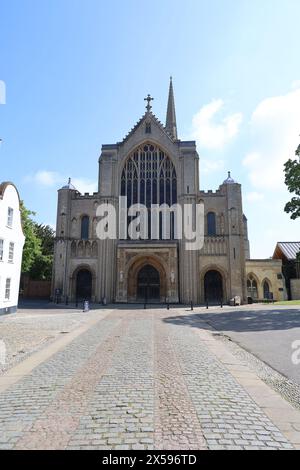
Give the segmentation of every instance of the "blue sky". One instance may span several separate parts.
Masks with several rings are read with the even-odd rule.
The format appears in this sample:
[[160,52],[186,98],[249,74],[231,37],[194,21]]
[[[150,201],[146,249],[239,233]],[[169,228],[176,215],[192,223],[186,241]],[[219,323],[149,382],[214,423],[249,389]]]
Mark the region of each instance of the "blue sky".
[[96,190],[98,158],[102,143],[113,143],[122,139],[144,112],[144,98],[148,92],[154,96],[153,111],[161,121],[165,119],[169,76],[173,75],[179,135],[184,139],[196,139],[200,156],[201,189],[217,189],[230,169],[234,178],[243,185],[244,211],[248,217],[252,257],[271,257],[276,241],[300,240],[300,221],[291,221],[282,209],[289,197],[283,183],[282,165],[294,152],[300,141],[300,84],[299,33],[300,1],[294,0],[153,0],[149,3],[136,0],[0,0],[0,79],[6,86],[6,104],[0,106],[0,138],[4,140],[0,147],[0,180],[12,180],[18,187],[27,207],[37,212],[37,220],[55,225],[57,190],[70,175],[81,190]]

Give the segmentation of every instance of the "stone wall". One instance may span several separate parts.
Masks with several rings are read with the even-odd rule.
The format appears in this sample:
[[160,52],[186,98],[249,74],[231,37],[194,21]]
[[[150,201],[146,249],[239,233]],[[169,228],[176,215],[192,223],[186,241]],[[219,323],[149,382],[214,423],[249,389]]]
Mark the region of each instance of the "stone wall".
[[300,279],[292,279],[290,280],[290,284],[291,294],[292,300],[300,300]]

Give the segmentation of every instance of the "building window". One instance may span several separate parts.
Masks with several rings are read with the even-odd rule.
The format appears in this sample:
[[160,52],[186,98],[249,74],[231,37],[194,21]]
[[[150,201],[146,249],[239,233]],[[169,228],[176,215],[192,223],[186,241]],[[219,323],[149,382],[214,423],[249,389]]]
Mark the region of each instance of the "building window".
[[13,223],[13,212],[14,212],[12,208],[9,207],[8,209],[7,220],[7,225],[8,227],[12,227]]
[[249,276],[248,280],[247,281],[247,295],[253,299],[257,299],[258,297],[257,281],[255,280],[253,276]]
[[[121,177],[121,196],[127,196],[127,205],[128,209],[132,204],[143,204],[147,207],[148,213],[148,239],[152,239],[150,210],[152,204],[166,204],[170,206],[177,203],[177,180],[176,171],[173,163],[169,157],[157,146],[147,143],[134,151],[125,162]],[[174,228],[171,222],[170,235],[162,238],[174,238]],[[159,233],[154,239],[162,237],[161,223],[160,222]],[[127,224],[131,222],[132,217],[128,217]]]
[[4,242],[1,238],[0,241],[0,261],[3,261],[3,254],[4,246]]
[[81,239],[83,239],[85,240],[89,238],[89,217],[87,216],[83,216],[81,222]]
[[214,212],[209,212],[207,215],[207,232],[208,236],[215,236],[216,234],[216,216]]
[[268,282],[269,281],[265,281],[263,285],[264,299],[270,299],[270,286]]
[[151,123],[146,123],[145,132],[147,134],[151,134]]
[[6,279],[5,292],[5,300],[9,300],[10,299],[11,287],[11,279],[9,278]]
[[14,259],[14,246],[15,246],[13,242],[10,242],[9,245],[9,251],[8,262],[12,263]]

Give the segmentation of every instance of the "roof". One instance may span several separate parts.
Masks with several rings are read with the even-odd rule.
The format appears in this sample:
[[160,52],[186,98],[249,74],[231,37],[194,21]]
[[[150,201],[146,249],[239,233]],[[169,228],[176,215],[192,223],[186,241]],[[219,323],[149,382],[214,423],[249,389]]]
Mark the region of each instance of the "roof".
[[19,200],[19,202],[21,202],[19,193],[17,187],[11,182],[8,181],[0,183],[0,199],[3,199],[3,196],[7,187],[9,186],[13,186],[17,193]]
[[67,185],[64,185],[61,189],[73,190],[77,191],[77,190],[71,182],[71,178],[69,178],[68,181]]
[[165,127],[154,114],[150,111],[146,111],[146,112],[140,119],[136,124],[130,131],[123,140],[123,141],[118,144],[123,144],[129,140],[129,139],[135,132],[140,125],[146,118],[150,118],[151,119],[156,123],[163,133],[167,135],[170,140],[172,141],[174,140],[172,136]]
[[273,258],[277,258],[282,256],[288,260],[295,260],[297,255],[300,251],[300,241],[298,242],[278,242],[275,249],[274,253]]
[[228,175],[227,179],[222,183],[225,184],[234,184],[237,182],[231,177],[231,173],[232,172],[228,171]]

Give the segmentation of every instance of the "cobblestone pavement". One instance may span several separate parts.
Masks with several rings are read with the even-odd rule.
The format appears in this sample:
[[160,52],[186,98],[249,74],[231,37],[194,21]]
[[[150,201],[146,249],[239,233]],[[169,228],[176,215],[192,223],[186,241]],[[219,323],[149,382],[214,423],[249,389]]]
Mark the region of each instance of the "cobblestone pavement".
[[92,316],[97,315],[94,311],[84,314],[80,310],[75,311],[59,309],[37,309],[31,310],[27,308],[21,308],[16,314],[4,315],[0,315],[0,340],[5,340],[6,352],[6,360],[4,364],[0,362],[0,374],[24,359],[34,352],[39,350],[56,339],[60,336],[74,330],[74,329],[83,324]]
[[0,448],[5,449],[185,449],[281,449],[293,448],[288,441],[202,341],[195,328],[189,326],[189,313],[180,308],[181,323],[177,323],[178,311],[161,309],[137,310],[115,309],[48,359],[0,394]]

